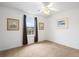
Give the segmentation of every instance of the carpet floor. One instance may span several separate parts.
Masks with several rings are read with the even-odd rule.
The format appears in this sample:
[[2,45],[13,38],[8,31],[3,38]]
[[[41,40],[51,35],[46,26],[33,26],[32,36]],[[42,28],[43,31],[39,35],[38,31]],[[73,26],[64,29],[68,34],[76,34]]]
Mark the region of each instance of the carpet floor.
[[79,50],[68,47],[52,42],[48,41],[42,41],[44,42],[35,43],[30,45],[26,45],[22,47],[15,48],[4,51],[2,51],[0,52],[0,56],[7,57],[79,57]]

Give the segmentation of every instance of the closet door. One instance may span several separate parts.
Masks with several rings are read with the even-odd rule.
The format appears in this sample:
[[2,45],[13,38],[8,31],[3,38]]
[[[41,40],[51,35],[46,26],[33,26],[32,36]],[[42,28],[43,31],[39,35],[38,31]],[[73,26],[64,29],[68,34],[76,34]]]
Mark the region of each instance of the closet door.
[[27,31],[26,20],[26,15],[24,15],[23,18],[23,45],[24,45],[28,44],[27,35]]

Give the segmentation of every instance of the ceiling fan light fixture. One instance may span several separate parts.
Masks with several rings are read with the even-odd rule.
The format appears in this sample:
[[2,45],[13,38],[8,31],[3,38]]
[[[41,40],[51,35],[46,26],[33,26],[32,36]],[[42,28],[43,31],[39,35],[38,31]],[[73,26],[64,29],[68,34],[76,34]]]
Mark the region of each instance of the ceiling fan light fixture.
[[49,15],[50,14],[50,10],[46,7],[43,7],[43,10],[42,10],[44,14]]

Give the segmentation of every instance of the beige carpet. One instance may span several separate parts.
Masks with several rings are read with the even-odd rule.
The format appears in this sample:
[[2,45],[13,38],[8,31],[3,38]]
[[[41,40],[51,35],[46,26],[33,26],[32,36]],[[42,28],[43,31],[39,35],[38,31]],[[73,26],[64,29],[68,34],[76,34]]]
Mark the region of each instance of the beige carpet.
[[27,46],[27,45],[23,47],[16,48],[8,50],[1,52],[0,51],[0,56],[5,56],[9,57],[7,56],[12,57],[59,57],[57,56],[62,57],[66,56],[64,57],[68,56],[66,57],[70,56],[74,57],[72,56],[79,56],[79,50],[73,49],[59,44],[52,42],[48,41],[44,41],[42,42],[41,42],[30,45]]

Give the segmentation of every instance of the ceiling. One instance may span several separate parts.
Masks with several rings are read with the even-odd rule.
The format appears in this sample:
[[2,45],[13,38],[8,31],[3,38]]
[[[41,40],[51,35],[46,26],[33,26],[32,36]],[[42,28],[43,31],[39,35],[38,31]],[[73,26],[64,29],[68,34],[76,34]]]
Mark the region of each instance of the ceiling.
[[41,12],[39,12],[42,6],[41,5],[43,4],[36,2],[38,3],[34,2],[0,2],[0,5],[7,6],[12,8],[16,8],[21,10],[25,12],[26,12],[33,14],[37,14]]
[[51,8],[48,10],[52,11],[49,13],[53,13],[62,11],[74,8],[79,8],[79,2],[4,2],[0,2],[0,5],[7,6],[12,8],[16,8],[21,10],[25,12],[27,12],[31,14],[40,14],[44,12],[40,11],[44,8],[42,7],[45,7],[49,5],[51,3],[53,5],[49,7]]

